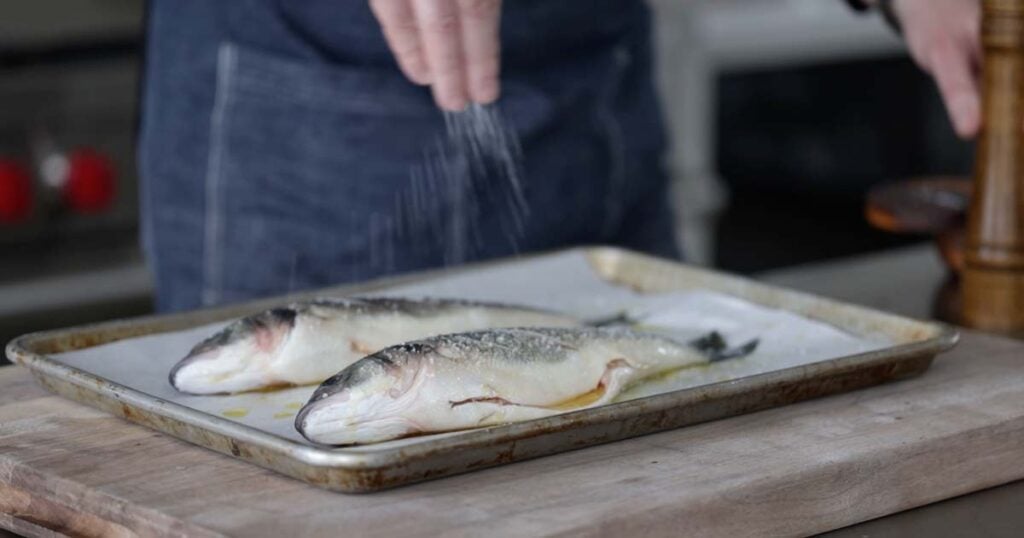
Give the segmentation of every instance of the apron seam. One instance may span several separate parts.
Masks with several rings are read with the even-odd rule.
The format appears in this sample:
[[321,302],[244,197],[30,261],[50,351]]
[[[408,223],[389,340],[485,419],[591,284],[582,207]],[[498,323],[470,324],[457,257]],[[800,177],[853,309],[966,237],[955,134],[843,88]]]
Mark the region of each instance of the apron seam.
[[620,199],[626,180],[626,147],[621,125],[614,111],[615,98],[631,61],[631,55],[627,44],[620,44],[612,50],[612,63],[607,83],[599,94],[596,115],[604,133],[607,146],[609,164],[608,171],[608,181],[604,198],[604,211],[602,227],[602,234],[607,241],[620,226],[620,222],[624,211],[622,207],[624,200]]
[[232,43],[223,43],[218,50],[215,95],[210,117],[209,150],[205,182],[205,196],[203,258],[203,284],[200,301],[207,306],[218,303],[223,297],[223,251],[221,247],[223,230],[222,183],[222,172],[225,147],[225,124],[227,120],[227,112],[231,103],[231,86],[237,60],[237,51]]

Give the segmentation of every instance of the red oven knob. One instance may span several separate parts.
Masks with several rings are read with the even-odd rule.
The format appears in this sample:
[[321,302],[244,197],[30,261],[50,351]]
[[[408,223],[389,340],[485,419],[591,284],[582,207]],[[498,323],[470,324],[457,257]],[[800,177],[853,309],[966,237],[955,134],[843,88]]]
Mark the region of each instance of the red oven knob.
[[27,170],[15,160],[0,157],[0,222],[9,223],[15,223],[25,220],[31,215],[33,202],[32,179]]
[[81,213],[95,213],[104,211],[112,204],[115,194],[115,182],[116,176],[114,167],[109,158],[89,148],[81,148],[72,151],[68,156],[68,164],[67,181],[64,187],[63,192],[65,201],[72,210]]

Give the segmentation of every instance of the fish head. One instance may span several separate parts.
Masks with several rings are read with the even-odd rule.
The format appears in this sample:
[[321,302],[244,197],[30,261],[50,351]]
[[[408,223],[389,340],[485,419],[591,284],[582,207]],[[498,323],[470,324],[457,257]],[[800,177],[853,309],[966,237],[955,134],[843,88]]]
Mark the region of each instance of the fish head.
[[169,381],[178,391],[195,394],[230,393],[256,389],[265,386],[269,368],[274,358],[286,342],[295,325],[297,313],[293,308],[276,308],[235,321],[219,332],[195,346],[170,372]]
[[295,428],[306,438],[316,443],[332,445],[361,444],[402,437],[421,432],[414,418],[421,414],[423,402],[418,388],[423,380],[431,358],[437,354],[437,349],[427,343],[413,342],[390,347],[359,360],[322,383],[296,417]]

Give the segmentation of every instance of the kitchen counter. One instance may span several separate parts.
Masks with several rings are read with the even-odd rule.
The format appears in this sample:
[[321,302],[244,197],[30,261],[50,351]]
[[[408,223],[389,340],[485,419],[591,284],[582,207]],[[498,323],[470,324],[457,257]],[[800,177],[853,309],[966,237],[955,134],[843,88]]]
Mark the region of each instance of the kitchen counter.
[[[920,378],[375,494],[352,496],[319,490],[47,394],[23,370],[0,368],[0,513],[0,525],[23,533],[48,536],[51,531],[110,534],[127,530],[158,535],[293,535],[342,532],[359,535],[436,534],[711,534],[724,535],[801,534],[821,532],[1024,478],[1024,368],[1016,368],[1024,353],[1023,343],[967,332],[962,343]],[[917,248],[764,275],[763,279],[860,303],[884,299],[886,308],[902,313],[929,308],[928,296],[944,275],[928,248]],[[1015,483],[843,529],[836,536],[928,534],[1010,536],[1024,521],[1019,509],[1024,489]]]
[[[948,276],[932,244],[928,244],[899,250],[765,273],[758,277],[765,282],[826,296],[852,303],[865,305],[903,315],[923,319],[931,317],[933,293]],[[932,504],[842,529],[826,534],[831,538],[842,538],[922,536],[941,537],[945,536],[1018,537],[1024,527],[1024,480]],[[1019,358],[1024,369],[1024,352]],[[1024,441],[1019,452],[1024,458]]]

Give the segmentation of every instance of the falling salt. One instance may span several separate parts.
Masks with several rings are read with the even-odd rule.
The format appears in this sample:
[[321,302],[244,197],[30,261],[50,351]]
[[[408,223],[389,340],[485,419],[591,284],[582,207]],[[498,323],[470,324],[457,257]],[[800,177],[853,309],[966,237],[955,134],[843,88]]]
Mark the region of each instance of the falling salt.
[[371,223],[371,264],[380,269],[391,269],[394,265],[394,244],[396,239],[422,238],[437,242],[431,246],[441,249],[443,264],[448,265],[460,264],[479,256],[494,238],[483,235],[481,222],[494,218],[508,251],[518,252],[525,229],[528,207],[522,181],[522,151],[515,133],[507,126],[499,110],[493,105],[472,105],[463,111],[444,113],[445,134],[426,148],[422,163],[412,169],[409,186],[396,197],[394,215],[385,219],[378,215]]

